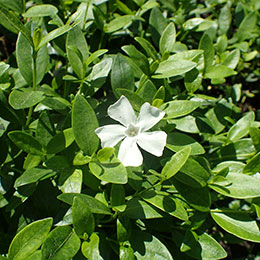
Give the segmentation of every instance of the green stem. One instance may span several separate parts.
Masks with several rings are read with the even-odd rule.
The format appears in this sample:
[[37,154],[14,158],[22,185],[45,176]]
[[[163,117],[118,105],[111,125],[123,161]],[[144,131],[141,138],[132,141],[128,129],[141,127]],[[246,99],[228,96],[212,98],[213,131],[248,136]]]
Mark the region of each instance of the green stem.
[[[34,50],[33,53],[33,73],[32,78],[33,76],[32,82],[32,86],[34,92],[36,90],[37,82],[36,76],[37,70],[36,65],[37,51]],[[33,106],[29,108],[28,114],[25,126],[26,129],[28,127],[30,123],[33,110]]]
[[219,213],[228,213],[243,214],[251,214],[255,212],[252,210],[240,210],[224,209],[211,209],[210,212]]

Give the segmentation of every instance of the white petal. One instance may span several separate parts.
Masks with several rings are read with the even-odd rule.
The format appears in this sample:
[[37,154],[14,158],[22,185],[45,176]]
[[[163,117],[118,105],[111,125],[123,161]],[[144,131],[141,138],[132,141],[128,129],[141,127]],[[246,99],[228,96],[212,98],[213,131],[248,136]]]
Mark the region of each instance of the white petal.
[[124,166],[134,166],[136,167],[141,165],[143,161],[143,158],[141,153],[136,143],[136,139],[131,137],[126,137],[122,142],[119,149],[118,157]]
[[104,147],[112,147],[114,146],[125,137],[125,133],[126,129],[124,126],[118,125],[105,125],[107,126],[103,126],[96,129],[95,132],[97,134],[101,141],[101,146]]
[[162,155],[164,147],[165,147],[166,143],[167,135],[165,132],[161,131],[154,131],[152,132],[143,132],[139,134],[137,139],[137,143],[141,148],[150,153],[158,157]]
[[165,113],[165,112],[160,110],[157,108],[152,106],[148,103],[147,102],[143,104],[141,108],[140,113],[137,120],[137,124],[141,129],[141,131],[145,131],[150,129],[151,128],[156,124],[164,117]]
[[136,117],[133,109],[130,103],[126,97],[125,96],[121,96],[121,98],[115,103],[108,108],[108,115],[113,119],[119,122],[125,126],[127,126],[130,124],[134,124],[136,120]]

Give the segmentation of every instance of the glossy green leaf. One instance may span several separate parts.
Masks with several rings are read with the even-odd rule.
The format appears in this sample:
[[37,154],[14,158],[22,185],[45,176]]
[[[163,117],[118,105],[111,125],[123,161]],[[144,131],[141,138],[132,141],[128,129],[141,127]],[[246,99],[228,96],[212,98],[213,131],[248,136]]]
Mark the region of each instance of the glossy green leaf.
[[211,188],[223,195],[230,197],[242,199],[252,198],[259,197],[260,195],[260,181],[258,178],[244,174],[240,173],[235,173],[229,172],[227,176],[226,175],[226,180],[231,184],[227,185],[210,185]]
[[204,52],[204,70],[206,73],[211,66],[213,62],[215,53],[214,47],[211,39],[208,35],[207,33],[204,33],[200,40],[199,45],[199,49],[203,50]]
[[28,153],[34,154],[37,155],[42,155],[42,147],[40,143],[36,140],[36,138],[29,134],[25,132],[17,130],[18,131],[13,131],[8,133],[9,138],[14,142],[16,146]]
[[239,61],[240,57],[240,53],[239,49],[236,49],[232,51],[226,56],[227,57],[223,60],[222,65],[223,65],[228,67],[232,69],[235,69]]
[[188,185],[185,184],[175,179],[172,180],[174,186],[180,194],[186,201],[191,206],[199,211],[205,212],[209,211],[211,203],[211,199],[210,195],[209,190],[207,187],[193,188],[192,186]]
[[146,260],[146,259],[163,260],[161,259],[173,260],[172,256],[165,245],[158,239],[154,236],[150,234],[143,231],[137,231],[135,230],[130,240],[131,247],[133,248],[135,256],[136,256],[137,260]]
[[186,162],[191,152],[191,148],[189,147],[185,147],[172,156],[170,160],[166,163],[161,172],[163,180],[166,180],[174,176],[182,167]]
[[217,212],[211,211],[211,215],[214,221],[221,227],[228,232],[242,239],[248,240],[254,242],[260,242],[260,232],[257,223],[251,217],[244,213],[227,213]]
[[73,27],[77,25],[77,24],[75,21],[74,23],[65,25],[55,29],[44,36],[41,40],[38,46],[37,45],[37,50],[41,49],[42,47],[51,41],[67,32],[73,28]]
[[22,260],[26,259],[40,247],[43,242],[46,238],[51,228],[52,224],[52,218],[48,218],[40,220],[34,222],[30,224],[24,228],[15,236],[10,245],[8,253],[8,259],[13,260]]
[[2,5],[0,7],[0,18],[1,24],[6,27],[6,23],[8,23],[8,28],[6,29],[12,28],[16,33],[21,32],[30,44],[32,46],[34,46],[30,32],[21,22],[18,17],[7,9]]
[[228,31],[230,27],[232,20],[232,16],[229,3],[226,4],[226,5],[221,8],[220,13],[218,19],[218,24],[219,28],[218,30],[220,35],[225,35]]
[[86,61],[86,67],[92,63],[96,59],[107,52],[109,50],[105,49],[101,49],[99,50],[98,50],[91,54],[87,60]]
[[9,102],[11,106],[15,109],[22,109],[31,107],[37,104],[43,100],[44,98],[45,97],[43,92],[39,91],[35,91],[31,88],[20,88],[12,91],[9,97]]
[[4,0],[0,0],[0,4],[4,5],[4,6],[13,10],[19,13],[22,13],[23,11],[23,5],[22,1],[18,0],[14,0],[8,1]]
[[[21,73],[23,77],[29,85],[32,85],[33,79],[33,56],[32,58],[33,49],[30,44],[30,43],[26,37],[21,33],[18,36],[16,50],[16,56],[19,70]],[[46,46],[42,47],[37,53],[36,60],[36,83],[39,84],[43,78],[46,72],[49,61],[48,62],[49,59],[48,50]]]
[[197,66],[197,63],[187,60],[182,59],[176,60],[178,59],[174,59],[172,60],[168,60],[162,61],[159,65],[158,69],[154,72],[158,74],[159,75],[154,75],[153,78],[167,78],[175,76],[181,75],[191,70]]
[[68,147],[72,144],[75,138],[74,137],[73,129],[71,128],[67,128],[69,129],[66,129],[56,135],[48,142],[47,147],[47,153],[52,154],[54,154],[62,151]]
[[66,50],[68,57],[70,63],[74,71],[80,79],[83,79],[85,75],[86,71],[86,66],[84,65],[86,62],[89,55],[89,53],[88,46],[83,33],[82,32],[79,26],[75,26],[72,30],[69,31],[67,36],[66,43]]
[[107,33],[112,33],[121,29],[129,24],[133,20],[134,16],[132,15],[122,15],[124,16],[119,16],[114,19],[108,23],[104,25],[104,32]]
[[99,179],[106,182],[118,184],[123,184],[127,183],[127,173],[126,169],[121,163],[118,159],[114,158],[109,162],[104,163],[94,162],[94,161],[89,163],[89,167],[91,172]]
[[206,77],[210,79],[224,78],[227,77],[232,76],[237,74],[237,72],[230,68],[226,66],[222,65],[215,65],[208,68],[205,74],[205,78]]
[[85,194],[70,193],[66,193],[59,195],[57,198],[68,204],[72,206],[74,197],[79,197],[83,202],[84,200],[85,205],[89,208],[92,213],[101,214],[105,214],[110,215],[111,213],[108,207],[104,204],[91,196]]
[[238,140],[247,135],[249,131],[250,125],[254,120],[255,117],[254,112],[249,112],[239,120],[229,129],[227,137],[229,140],[233,141],[233,142]]
[[143,54],[139,51],[132,45],[126,45],[122,47],[123,51],[132,59],[134,63],[138,65],[143,72],[147,75],[151,74],[150,73],[149,61],[148,60],[144,54]]
[[72,127],[76,142],[82,151],[87,155],[91,155],[98,149],[99,141],[97,136],[94,131],[98,128],[98,122],[95,113],[90,105],[84,97],[79,94],[75,98],[72,110]]
[[127,207],[125,211],[124,210],[124,215],[130,218],[135,219],[148,219],[159,218],[163,217],[163,216],[160,210],[157,210],[156,207],[155,207],[144,201],[137,198],[133,198],[127,202]]
[[196,101],[182,100],[173,100],[175,101],[170,101],[163,104],[160,108],[162,110],[166,113],[165,117],[166,119],[170,119],[184,116],[190,113],[196,109],[201,105],[201,103]]
[[81,191],[83,177],[82,170],[79,169],[75,169],[73,172],[66,180],[62,185],[60,188],[63,193],[80,193]]
[[78,197],[75,197],[73,201],[72,209],[72,213],[73,225],[75,232],[79,237],[84,238],[91,236],[95,228],[95,220],[93,215],[90,210],[86,205],[85,202]]
[[125,200],[125,190],[123,185],[121,184],[112,184],[110,197],[111,205],[113,209],[113,210],[122,212],[124,211],[126,207]]
[[142,47],[146,53],[149,58],[150,56],[153,60],[157,60],[158,58],[158,54],[154,47],[150,42],[143,38],[139,37],[135,37],[135,39]]
[[42,253],[42,260],[60,260],[58,259],[70,260],[77,253],[80,248],[80,240],[76,234],[74,232],[70,226],[60,226],[51,231],[46,239],[43,244],[41,249]]
[[28,260],[42,260],[42,255],[40,250],[35,251],[32,255],[31,255],[27,258],[25,259]]
[[111,85],[115,96],[118,97],[117,88],[120,88],[130,90],[134,90],[134,75],[130,66],[124,56],[120,54],[117,54],[113,59],[111,74]]
[[82,244],[81,250],[83,254],[87,259],[92,260],[100,260],[104,259],[100,256],[99,245],[99,236],[95,233],[94,233],[90,236],[89,241],[84,241]]
[[256,155],[249,160],[243,170],[243,173],[250,174],[254,174],[258,172],[260,172],[260,153],[257,153]]
[[41,4],[43,5],[38,5],[30,7],[23,15],[23,16],[27,18],[30,17],[39,17],[50,16],[54,16],[58,13],[58,9],[54,6],[49,4]]
[[42,111],[39,117],[36,132],[36,138],[42,145],[42,146],[46,147],[49,142],[55,134],[55,131],[53,123],[47,111],[45,110],[46,111]]
[[129,247],[120,246],[119,252],[120,260],[134,260],[136,259],[134,253],[133,249],[132,248],[128,246]]
[[176,38],[176,31],[174,23],[169,23],[167,27],[166,27],[162,33],[159,44],[159,47],[161,54],[165,53],[166,51],[171,52],[174,50],[174,46]]
[[165,194],[151,190],[150,190],[141,194],[142,199],[143,199],[147,202],[163,211],[175,217],[185,221],[189,219],[187,213],[181,203],[176,199],[170,196],[166,193]]
[[167,135],[167,142],[166,147],[171,150],[175,152],[177,152],[181,150],[185,147],[190,147],[191,149],[190,155],[195,155],[204,154],[205,152],[205,151],[202,145],[190,136],[181,133],[175,132],[177,133],[171,133]]
[[55,175],[56,174],[53,170],[44,168],[30,168],[24,172],[21,176],[16,179],[14,186],[15,188],[28,184],[37,182],[44,179],[49,178]]

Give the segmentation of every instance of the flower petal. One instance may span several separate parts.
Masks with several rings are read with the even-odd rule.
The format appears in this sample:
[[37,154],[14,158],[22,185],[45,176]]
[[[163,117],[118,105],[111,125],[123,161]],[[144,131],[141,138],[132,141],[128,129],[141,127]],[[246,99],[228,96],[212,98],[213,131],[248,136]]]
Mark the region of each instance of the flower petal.
[[125,133],[126,129],[124,126],[118,125],[105,125],[107,126],[103,126],[96,129],[95,132],[97,134],[101,141],[101,146],[104,147],[112,147],[114,146],[125,137]]
[[136,143],[136,138],[126,137],[122,142],[119,149],[118,157],[124,166],[134,166],[136,167],[141,165],[143,161],[143,158],[141,153]]
[[164,117],[165,113],[165,112],[160,110],[157,108],[152,106],[148,103],[147,102],[143,104],[141,108],[140,113],[137,119],[137,124],[141,129],[141,131],[145,131],[150,129],[151,128],[156,124]]
[[127,126],[130,124],[135,124],[136,118],[134,111],[130,103],[126,97],[125,96],[121,96],[121,98],[115,103],[108,108],[108,115],[113,119],[119,122],[125,126]]
[[166,143],[167,135],[165,132],[161,131],[154,131],[152,132],[144,132],[139,134],[138,136],[137,143],[141,148],[150,153],[158,157],[162,155],[164,147],[165,147]]

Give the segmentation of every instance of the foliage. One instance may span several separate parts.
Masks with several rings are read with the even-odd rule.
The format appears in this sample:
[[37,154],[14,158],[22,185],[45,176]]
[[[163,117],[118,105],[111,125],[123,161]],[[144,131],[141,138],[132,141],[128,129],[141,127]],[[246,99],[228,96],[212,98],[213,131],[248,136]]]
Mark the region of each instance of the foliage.
[[[0,168],[0,259],[18,260],[27,259],[90,259],[138,259],[222,259],[228,257],[244,259],[256,259],[260,240],[259,222],[260,212],[260,112],[257,101],[259,97],[259,15],[260,5],[258,0],[209,0],[205,1],[161,0],[86,0],[42,1],[0,0],[0,57]],[[167,143],[162,156],[158,157],[143,151],[143,164],[138,167],[126,167],[117,159],[119,146],[101,148],[99,139],[95,131],[98,127],[115,123],[107,114],[107,108],[123,95],[128,99],[138,115],[145,101],[165,112],[165,117],[151,129],[167,132]]]

